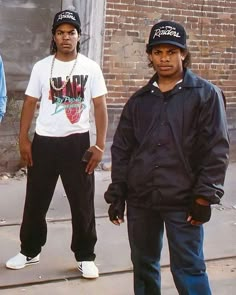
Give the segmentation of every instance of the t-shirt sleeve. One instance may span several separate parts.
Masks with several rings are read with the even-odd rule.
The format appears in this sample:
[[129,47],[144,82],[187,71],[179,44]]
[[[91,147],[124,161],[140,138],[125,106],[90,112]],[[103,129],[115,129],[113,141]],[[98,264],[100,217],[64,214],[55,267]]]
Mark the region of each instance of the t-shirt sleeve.
[[93,76],[91,84],[91,90],[92,98],[98,97],[103,95],[107,94],[107,90],[103,74],[99,65],[97,64],[95,64],[93,72]]
[[33,68],[31,73],[27,88],[26,89],[25,94],[28,96],[34,97],[38,99],[41,97],[41,88],[40,84],[39,71],[37,63],[36,63]]

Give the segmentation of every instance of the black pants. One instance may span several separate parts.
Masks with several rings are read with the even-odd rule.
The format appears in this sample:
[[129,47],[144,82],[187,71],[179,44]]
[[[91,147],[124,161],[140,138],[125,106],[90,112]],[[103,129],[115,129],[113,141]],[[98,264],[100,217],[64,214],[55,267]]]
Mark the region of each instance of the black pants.
[[83,133],[81,134],[75,134],[65,137],[48,137],[35,134],[32,145],[33,166],[28,168],[26,195],[23,219],[20,232],[21,246],[21,253],[27,256],[33,257],[41,252],[41,248],[45,245],[47,236],[47,229],[46,216],[50,203],[52,199],[57,181],[60,175],[70,206],[72,218],[72,236],[71,249],[74,253],[77,261],[90,260],[95,260],[94,249],[97,239],[95,224],[94,201],[94,175],[89,175],[85,173],[85,165],[81,160],[83,154],[89,146],[89,133]]

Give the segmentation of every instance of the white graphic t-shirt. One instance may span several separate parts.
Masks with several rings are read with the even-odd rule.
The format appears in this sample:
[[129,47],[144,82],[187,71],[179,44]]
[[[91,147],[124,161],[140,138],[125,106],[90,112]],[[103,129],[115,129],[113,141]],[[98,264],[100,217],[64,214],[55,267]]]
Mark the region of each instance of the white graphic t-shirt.
[[[107,93],[107,90],[102,72],[99,65],[97,63],[81,54],[79,54],[77,58],[77,63],[69,81],[61,91],[56,91],[51,87],[50,80],[51,68],[53,57],[52,55],[45,58],[39,61],[34,65],[25,94],[36,98],[40,100],[40,105],[39,114],[36,121],[36,133],[44,136],[59,137],[66,136],[71,134],[88,132],[90,126],[89,119],[91,103],[92,99]],[[55,59],[53,70],[53,75],[54,85],[59,89],[63,84],[72,69],[75,61],[65,62]]]

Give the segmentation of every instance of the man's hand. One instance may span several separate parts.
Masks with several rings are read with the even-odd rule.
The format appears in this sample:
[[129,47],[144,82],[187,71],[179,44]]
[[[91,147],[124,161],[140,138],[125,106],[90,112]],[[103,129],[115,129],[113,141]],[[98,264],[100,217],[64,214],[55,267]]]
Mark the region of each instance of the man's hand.
[[211,210],[210,203],[206,200],[200,197],[194,200],[191,206],[189,214],[187,218],[187,222],[189,222],[193,225],[200,225],[210,220],[211,214]]
[[19,140],[19,146],[20,152],[22,159],[27,166],[33,166],[32,154],[32,150],[31,149],[32,145],[31,141],[27,138],[24,138]]
[[120,201],[113,204],[111,204],[108,211],[109,218],[112,223],[116,225],[119,225],[124,222],[124,217],[125,203],[124,201]]
[[127,187],[126,183],[121,182],[119,183],[112,183],[109,185],[107,190],[104,195],[106,202],[110,204],[110,206],[108,212],[109,218],[112,223],[116,225],[119,225],[124,222],[124,214],[126,201],[125,201],[127,193]]
[[98,165],[101,161],[102,160],[103,152],[102,150],[98,150],[95,146],[91,146],[88,150],[92,152],[92,155],[87,164],[85,169],[86,173],[91,174],[92,174],[94,170]]

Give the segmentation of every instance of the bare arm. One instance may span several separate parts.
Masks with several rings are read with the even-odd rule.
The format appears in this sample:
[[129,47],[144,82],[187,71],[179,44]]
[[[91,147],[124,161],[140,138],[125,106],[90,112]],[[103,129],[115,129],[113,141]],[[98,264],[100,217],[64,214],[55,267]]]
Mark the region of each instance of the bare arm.
[[103,155],[103,153],[105,146],[106,137],[108,121],[107,109],[105,96],[101,96],[99,97],[93,98],[94,108],[94,112],[96,128],[96,144],[97,148],[94,146],[90,147],[90,149],[93,153],[93,155],[88,164],[86,168],[86,172],[88,173],[92,173],[95,168],[101,160]]
[[107,112],[107,108],[106,103],[105,96],[100,96],[102,97],[98,97],[93,100],[94,104],[94,110],[96,129],[96,145],[102,149],[106,148],[105,147],[106,135],[107,131],[108,119]]
[[20,124],[19,145],[21,156],[23,160],[26,164],[27,166],[31,166],[33,165],[31,149],[31,142],[29,139],[28,134],[31,126],[35,111],[36,105],[38,100],[34,97],[26,96],[23,105],[21,115]]

